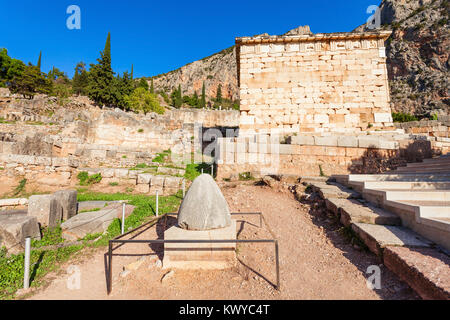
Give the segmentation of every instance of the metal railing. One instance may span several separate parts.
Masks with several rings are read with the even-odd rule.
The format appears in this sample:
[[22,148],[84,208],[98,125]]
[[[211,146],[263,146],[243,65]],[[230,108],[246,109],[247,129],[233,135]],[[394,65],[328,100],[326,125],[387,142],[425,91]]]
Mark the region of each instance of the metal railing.
[[[172,215],[178,215],[173,213],[162,215],[140,226],[109,241],[108,252],[107,283],[107,294],[109,295],[112,290],[112,269],[113,251],[119,247],[113,248],[113,244],[115,243],[123,245],[129,243],[157,244],[174,243],[191,243],[195,244],[208,243],[212,244],[223,243],[274,243],[275,260],[276,284],[271,284],[278,290],[280,290],[279,258],[279,253],[278,240],[274,239],[235,239],[213,240],[165,240],[161,239],[149,240],[144,240],[122,239],[124,237],[146,226],[150,228],[163,218]],[[231,213],[231,215],[260,215],[260,228],[262,228],[262,224],[264,220],[263,214],[259,212],[257,213]],[[273,232],[268,227],[268,231],[274,236]]]

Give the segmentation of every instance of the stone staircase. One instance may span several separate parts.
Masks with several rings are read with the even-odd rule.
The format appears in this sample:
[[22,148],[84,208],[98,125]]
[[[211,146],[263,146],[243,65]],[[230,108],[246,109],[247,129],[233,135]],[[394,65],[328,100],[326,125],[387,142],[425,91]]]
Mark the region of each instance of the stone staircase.
[[420,163],[412,163],[398,169],[385,174],[375,175],[357,175],[335,176],[336,182],[353,189],[361,194],[364,200],[378,207],[397,215],[402,220],[402,225],[414,231],[445,249],[450,251],[450,156],[445,156],[440,158],[428,159]]
[[378,175],[337,175],[329,179],[320,178],[302,179],[303,183],[324,200],[327,209],[335,214],[343,225],[349,228],[373,252],[379,256],[387,267],[405,281],[425,299],[450,299],[450,157],[444,156],[419,163],[409,164],[401,169]]

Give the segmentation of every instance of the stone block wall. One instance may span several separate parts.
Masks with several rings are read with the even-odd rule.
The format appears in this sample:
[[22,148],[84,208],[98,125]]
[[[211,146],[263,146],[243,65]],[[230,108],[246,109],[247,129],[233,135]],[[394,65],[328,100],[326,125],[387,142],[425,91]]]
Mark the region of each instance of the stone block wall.
[[391,32],[376,32],[374,33],[344,33],[291,36],[262,36],[236,39],[241,109],[240,130],[254,130],[261,132],[276,128],[282,132],[355,132],[365,130],[369,127],[381,128],[392,126],[392,122],[385,52],[385,41]]
[[355,136],[345,135],[311,135],[291,136],[282,144],[265,135],[259,135],[251,137],[227,138],[219,138],[216,148],[217,179],[237,179],[240,173],[249,172],[255,177],[267,175],[287,174],[301,176],[312,176],[357,173],[380,173],[406,165],[407,161],[420,161],[433,155],[433,141],[422,136],[415,136],[393,132],[392,134],[376,134]]

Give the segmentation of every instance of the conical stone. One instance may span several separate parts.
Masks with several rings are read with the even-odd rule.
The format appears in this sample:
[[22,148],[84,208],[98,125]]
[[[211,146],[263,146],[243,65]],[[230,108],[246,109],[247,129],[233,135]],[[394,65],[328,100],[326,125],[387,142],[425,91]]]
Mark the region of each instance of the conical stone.
[[180,228],[187,230],[210,230],[228,227],[231,223],[231,217],[228,205],[220,189],[212,177],[207,174],[202,174],[194,180],[186,195],[180,207],[178,214],[178,224]]

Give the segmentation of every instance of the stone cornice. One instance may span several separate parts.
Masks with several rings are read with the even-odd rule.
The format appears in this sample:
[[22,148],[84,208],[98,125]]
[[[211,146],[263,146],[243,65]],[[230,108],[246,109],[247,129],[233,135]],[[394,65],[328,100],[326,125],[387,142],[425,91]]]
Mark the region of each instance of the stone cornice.
[[236,44],[237,46],[249,44],[283,43],[300,42],[316,42],[333,40],[340,41],[353,40],[374,39],[378,40],[379,39],[386,40],[391,35],[392,31],[372,31],[374,32],[352,33],[334,33],[307,35],[285,36],[267,36],[245,37],[239,37],[235,39]]

